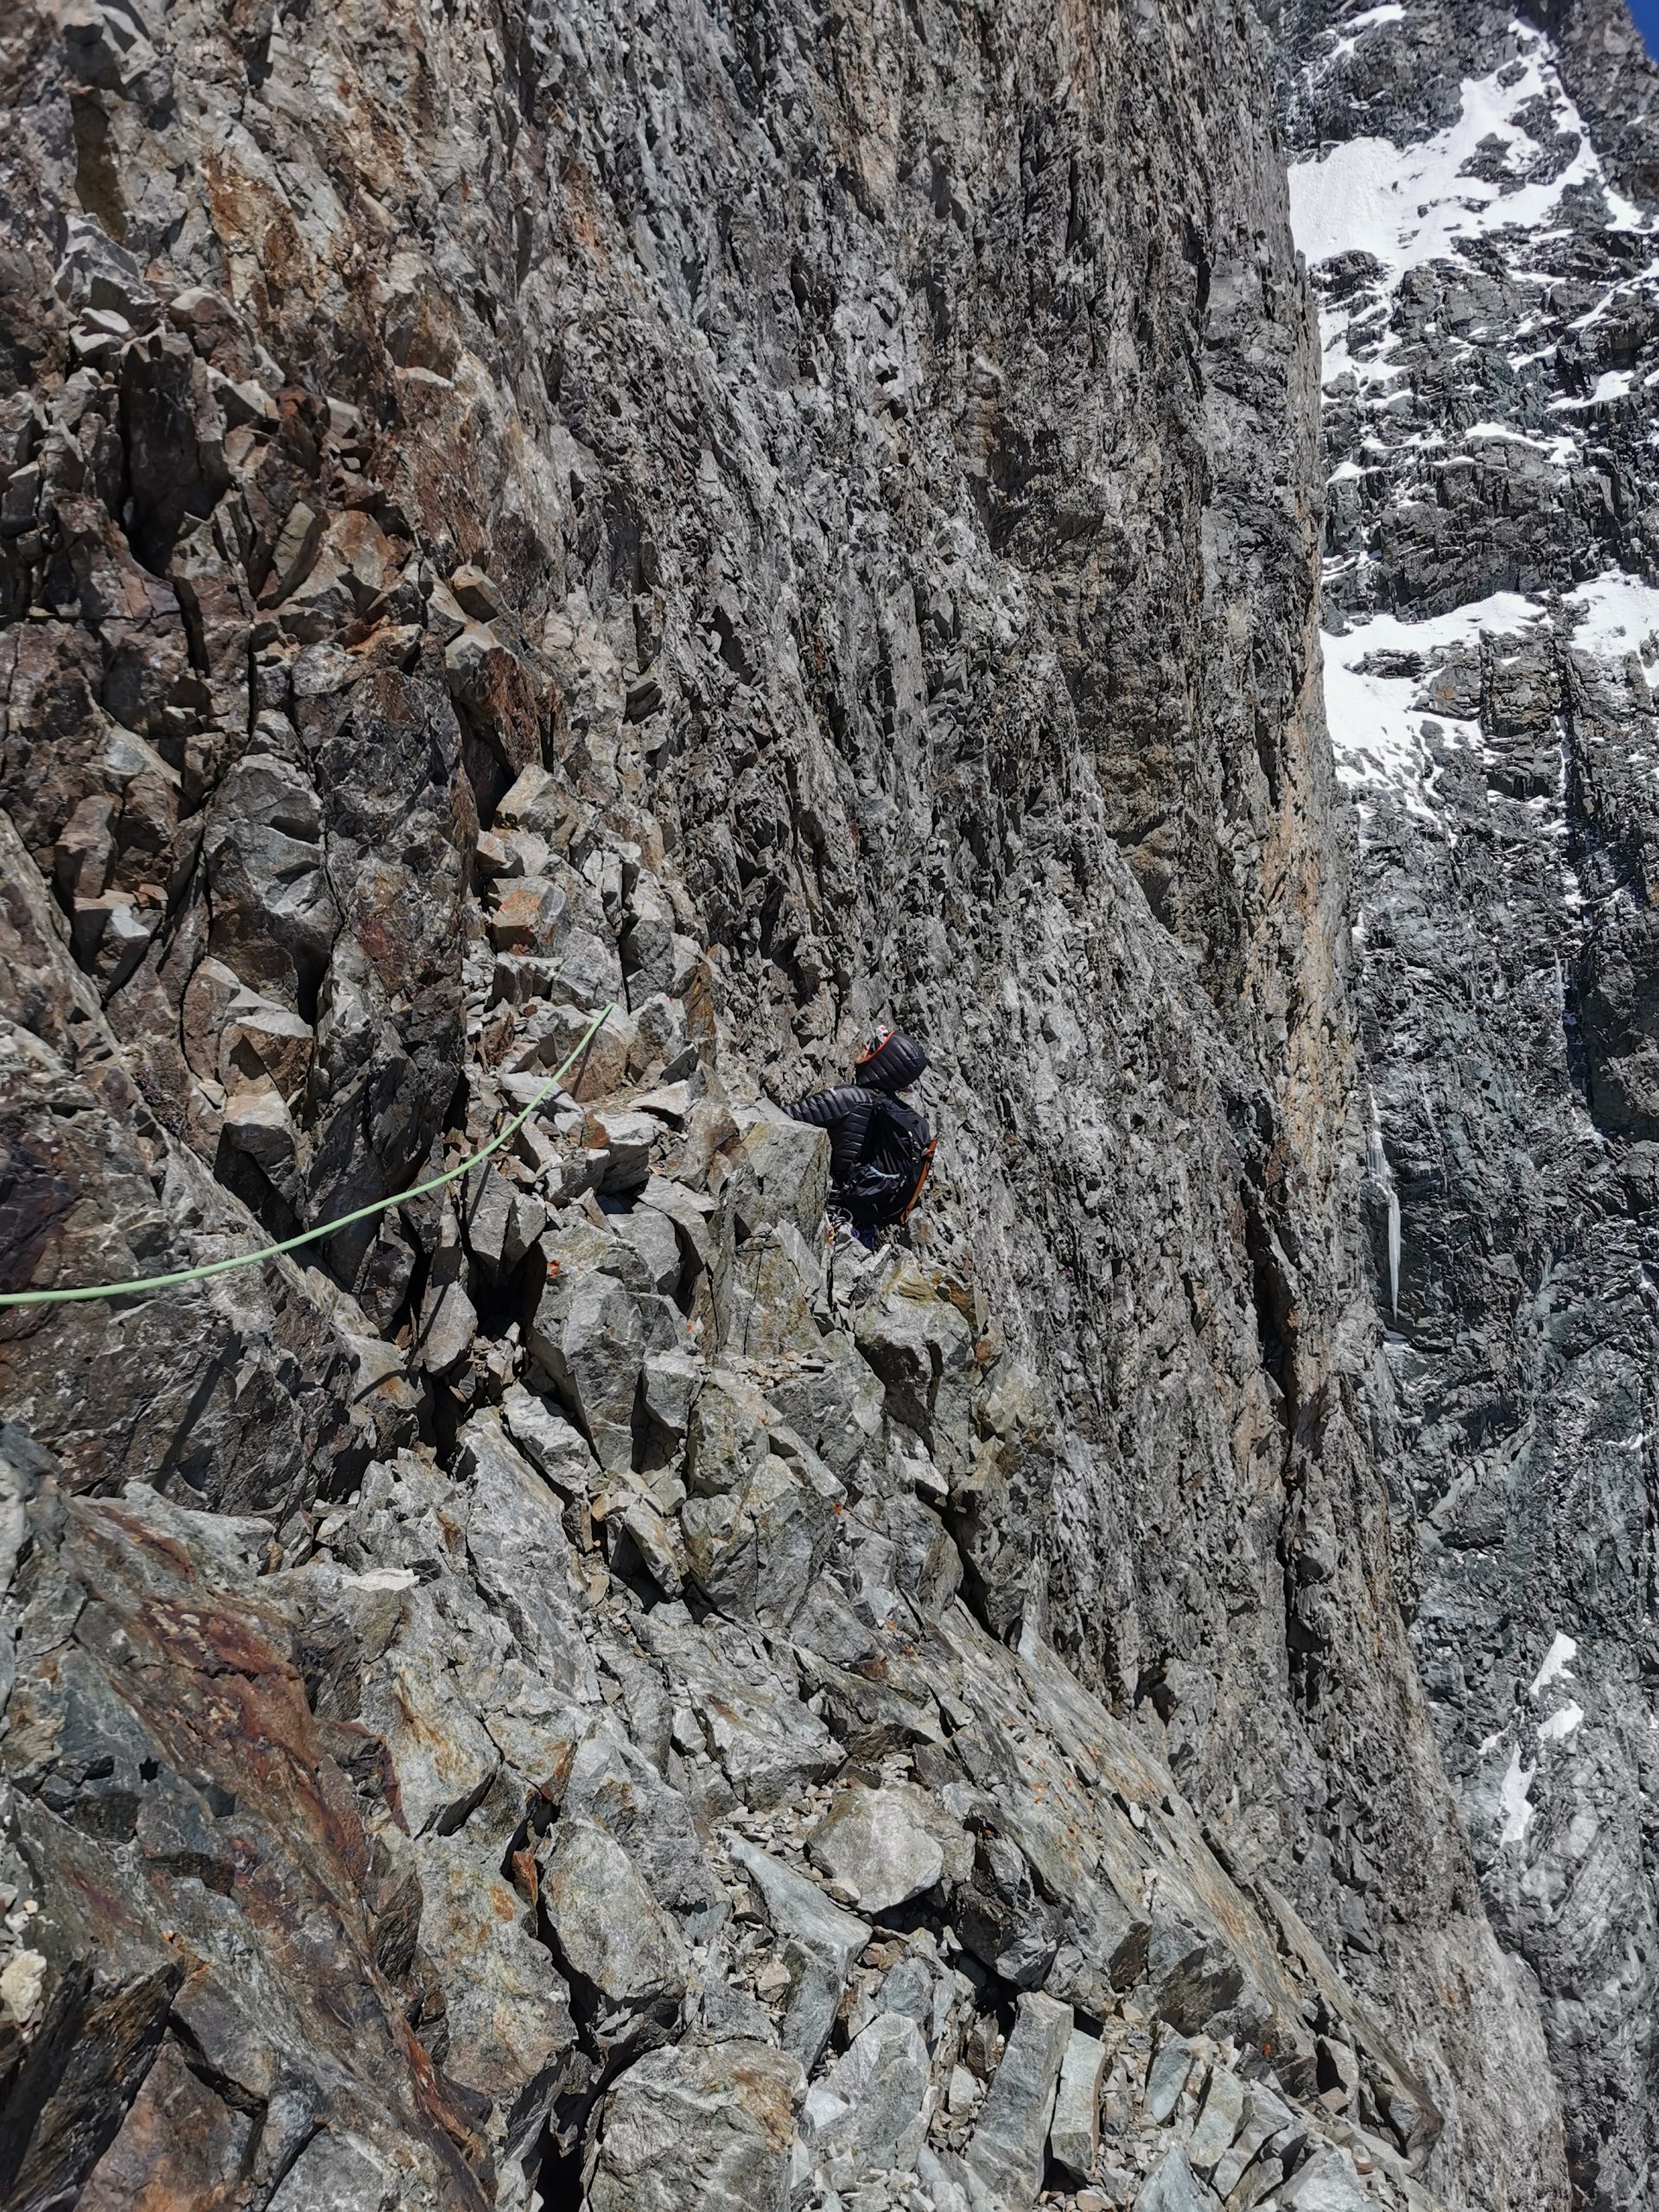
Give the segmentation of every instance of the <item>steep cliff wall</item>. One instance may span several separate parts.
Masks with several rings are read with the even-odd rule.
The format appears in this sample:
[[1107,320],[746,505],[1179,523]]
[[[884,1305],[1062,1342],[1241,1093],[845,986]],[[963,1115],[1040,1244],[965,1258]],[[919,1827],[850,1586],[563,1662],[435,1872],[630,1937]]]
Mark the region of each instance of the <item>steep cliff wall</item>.
[[[10,1931],[0,2184],[23,2203],[501,2204],[1027,2206],[1044,2184],[1150,2206],[1564,2203],[1560,2125],[1531,1995],[1492,1940],[1405,1639],[1376,1450],[1384,1387],[1357,1203],[1366,1121],[1356,1080],[1337,798],[1318,698],[1316,331],[1291,245],[1261,28],[1234,10],[211,9],[142,16],[121,2],[4,24],[6,1085],[0,1239],[7,1287],[156,1272],[332,1219],[460,1160],[616,1001],[592,1057],[493,1168],[276,1263],[139,1300],[9,1313],[0,1325],[14,1653],[4,1723]],[[825,1268],[822,1149],[767,1106],[838,1066],[877,1015],[926,1035],[942,1168],[906,1248]]]
[[1537,1978],[1581,2202],[1605,2207],[1646,2204],[1653,2190],[1655,1295],[1653,662],[1659,649],[1652,397],[1659,276],[1651,107],[1659,80],[1618,5],[1524,10],[1409,5],[1360,16],[1325,6],[1286,8],[1280,29],[1296,227],[1325,306],[1326,697],[1339,767],[1358,803],[1361,1000],[1376,1118],[1370,1213],[1400,1415],[1389,1461],[1396,1507],[1417,1556],[1401,1575],[1416,1650],[1498,1929]]

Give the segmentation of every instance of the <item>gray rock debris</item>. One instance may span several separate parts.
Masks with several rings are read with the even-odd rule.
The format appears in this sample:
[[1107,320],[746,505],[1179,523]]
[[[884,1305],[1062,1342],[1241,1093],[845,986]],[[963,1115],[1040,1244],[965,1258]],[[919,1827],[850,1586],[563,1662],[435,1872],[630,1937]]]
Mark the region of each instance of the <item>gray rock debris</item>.
[[884,2012],[861,2029],[836,2063],[810,2090],[803,2113],[803,2133],[815,2168],[839,2189],[889,2170],[912,2170],[922,2146],[930,2114],[930,2062],[926,2044],[916,2024],[896,2012]]
[[1211,2170],[1208,2177],[1216,2193],[1225,2200],[1230,2198],[1248,2169],[1271,2142],[1287,2151],[1300,2140],[1294,2116],[1285,2104],[1261,2082],[1252,2082],[1245,2101],[1246,2117],[1231,2145]]
[[448,2043],[444,2063],[450,2077],[493,2105],[491,2131],[498,2159],[522,2162],[533,2152],[560,2091],[581,2085],[584,2077],[567,1986],[535,1929],[534,1916],[466,1834],[422,1837],[417,1854],[421,1937],[449,1990],[446,2013]]
[[1022,2212],[1033,2202],[1042,2178],[1046,2149],[1060,2073],[1074,2025],[1071,2009],[1033,1992],[1020,1996],[1013,2032],[980,2112],[964,2158],[970,2202],[978,2212]]
[[630,2009],[683,1994],[689,1962],[678,1930],[638,1877],[625,1850],[604,1831],[572,1815],[560,1820],[541,1871],[541,1895],[561,1952],[575,1973],[613,2007]]
[[1179,2144],[1171,2146],[1135,2196],[1135,2212],[1213,2212],[1214,2200],[1193,2174],[1184,2149]]
[[1244,2085],[1228,2069],[1216,2064],[1210,2069],[1201,2109],[1185,2148],[1189,2163],[1200,2173],[1208,2177],[1231,2147],[1245,2116]]
[[791,1992],[780,2032],[785,2044],[810,2070],[825,2048],[855,1958],[871,1937],[871,1927],[830,1903],[806,1878],[753,1846],[736,1839],[731,1845],[732,1858],[753,1878],[780,1942]]
[[344,2137],[325,2133],[307,2146],[270,2200],[270,2212],[392,2212],[397,2202],[397,2184],[392,2176],[359,2144]]
[[1148,2075],[1146,2093],[1148,2118],[1160,2124],[1170,2118],[1186,2085],[1194,2062],[1192,2047],[1180,2035],[1166,2031],[1160,2035]]
[[1331,2148],[1309,2158],[1278,2190],[1279,2202],[1299,2212],[1364,2212],[1372,2201],[1361,2184],[1351,2158],[1346,2151]]

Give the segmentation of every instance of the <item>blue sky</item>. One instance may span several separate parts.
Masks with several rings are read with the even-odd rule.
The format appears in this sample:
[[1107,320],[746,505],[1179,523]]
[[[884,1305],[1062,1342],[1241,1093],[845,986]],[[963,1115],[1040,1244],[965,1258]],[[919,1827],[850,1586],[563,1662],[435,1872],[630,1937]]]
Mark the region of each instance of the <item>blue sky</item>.
[[1627,0],[1630,14],[1644,37],[1650,54],[1659,54],[1659,0]]

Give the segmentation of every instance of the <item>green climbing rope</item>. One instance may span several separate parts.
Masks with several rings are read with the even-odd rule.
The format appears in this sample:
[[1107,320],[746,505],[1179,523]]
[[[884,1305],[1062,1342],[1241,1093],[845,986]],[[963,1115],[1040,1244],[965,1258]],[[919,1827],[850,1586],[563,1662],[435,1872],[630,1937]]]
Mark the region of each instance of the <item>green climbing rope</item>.
[[453,1167],[398,1194],[372,1203],[299,1235],[250,1253],[178,1271],[141,1279],[79,1287],[0,1294],[0,1307],[88,1301],[156,1291],[205,1279],[271,1259],[442,1188],[490,1158],[524,1125],[587,1050],[615,1007],[608,1004],[594,1020],[576,1046],[525,1107],[511,1120],[488,1144]]

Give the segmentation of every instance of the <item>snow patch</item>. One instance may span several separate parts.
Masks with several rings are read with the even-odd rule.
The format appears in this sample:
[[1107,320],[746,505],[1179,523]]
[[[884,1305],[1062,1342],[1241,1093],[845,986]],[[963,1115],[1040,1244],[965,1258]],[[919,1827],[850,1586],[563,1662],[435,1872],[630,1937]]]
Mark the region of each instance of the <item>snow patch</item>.
[[1395,0],[1389,0],[1389,3],[1375,6],[1348,19],[1339,26],[1344,43],[1356,39],[1363,31],[1382,25],[1402,20],[1405,8]]
[[1323,74],[1357,48],[1361,35],[1367,30],[1402,20],[1405,8],[1395,0],[1389,0],[1389,3],[1374,7],[1332,29],[1341,34],[1328,55],[1323,58],[1319,73]]
[[1528,1795],[1537,1770],[1522,1766],[1519,1747],[1514,1749],[1500,1790],[1499,1809],[1503,1818],[1498,1838],[1500,1847],[1521,1842],[1534,1811]]
[[1494,422],[1483,421],[1471,426],[1465,435],[1471,442],[1501,442],[1522,446],[1543,454],[1552,466],[1564,467],[1572,464],[1579,451],[1577,441],[1566,433],[1548,441],[1529,436],[1510,427]]
[[[1341,639],[1324,638],[1325,654],[1346,659],[1360,659],[1379,651],[1408,652],[1425,656],[1455,645],[1476,644],[1484,631],[1502,636],[1528,630],[1544,618],[1544,610],[1534,599],[1520,594],[1502,591],[1442,614],[1410,621],[1381,613]],[[1659,605],[1659,591],[1651,594]]]
[[[1550,617],[1540,601],[1513,593],[1497,593],[1445,614],[1412,622],[1380,613],[1338,635],[1324,632],[1325,692],[1333,754],[1339,779],[1352,793],[1388,791],[1411,813],[1438,821],[1432,792],[1438,771],[1421,734],[1425,719],[1437,722],[1446,744],[1484,751],[1478,725],[1449,717],[1421,702],[1421,676],[1382,674],[1370,664],[1385,654],[1411,655],[1426,664],[1449,648],[1523,634]],[[1559,607],[1571,625],[1570,643],[1575,652],[1616,661],[1634,652],[1649,664],[1659,659],[1659,588],[1621,571],[1610,571],[1563,594]],[[1546,797],[1529,803],[1540,811],[1553,803]]]
[[1659,276],[1659,261],[1649,264],[1636,275],[1618,280],[1604,293],[1594,307],[1567,324],[1568,330],[1581,332],[1592,328],[1622,302],[1626,294],[1636,291],[1638,295]]
[[1397,1187],[1387,1155],[1374,1092],[1370,1096],[1370,1118],[1367,1145],[1367,1171],[1371,1179],[1385,1191],[1387,1202],[1387,1238],[1390,1312],[1398,1319],[1398,1294],[1402,1249],[1402,1215]]
[[1524,629],[1543,619],[1543,609],[1522,595],[1502,592],[1443,615],[1411,623],[1382,614],[1341,636],[1324,635],[1325,693],[1333,754],[1339,779],[1351,791],[1385,789],[1410,813],[1439,823],[1431,798],[1437,770],[1421,734],[1425,719],[1437,722],[1448,741],[1482,750],[1478,726],[1414,704],[1422,678],[1415,675],[1388,676],[1361,665],[1380,653],[1410,653],[1422,659],[1455,645],[1478,644],[1484,631],[1501,634]]
[[1580,616],[1570,639],[1575,650],[1615,657],[1637,650],[1646,661],[1659,652],[1659,589],[1624,572],[1611,570],[1564,595],[1564,607]]
[[1529,1696],[1535,1699],[1542,1689],[1554,1681],[1563,1678],[1571,1680],[1570,1663],[1576,1656],[1579,1647],[1574,1638],[1558,1631],[1554,1636],[1542,1663],[1529,1688]]
[[1536,1732],[1540,1741],[1545,1743],[1563,1741],[1577,1729],[1584,1719],[1583,1709],[1574,1701],[1570,1700],[1561,1709],[1540,1724]]
[[[1520,24],[1516,35],[1523,41],[1522,74],[1509,86],[1499,81],[1503,72],[1462,82],[1459,120],[1421,143],[1400,148],[1380,136],[1356,138],[1289,169],[1292,232],[1311,265],[1349,251],[1368,252],[1396,274],[1443,257],[1482,236],[1517,226],[1538,232],[1569,188],[1599,184],[1617,229],[1643,230],[1641,213],[1610,188],[1577,110],[1560,86],[1546,40]],[[1546,185],[1520,184],[1513,156],[1541,151],[1517,116],[1522,105],[1541,95],[1548,103],[1556,129],[1579,134],[1579,149],[1562,173]],[[1460,173],[1485,140],[1495,136],[1505,141],[1511,176],[1497,181]]]
[[1593,391],[1580,397],[1561,397],[1549,402],[1549,411],[1560,413],[1580,413],[1600,404],[1609,404],[1629,396],[1633,383],[1633,372],[1627,371],[1607,371],[1601,373]]
[[1411,709],[1417,682],[1361,672],[1332,658],[1326,660],[1324,696],[1338,779],[1351,791],[1379,786],[1392,792],[1408,810],[1431,821],[1437,817],[1428,798],[1434,769],[1421,735],[1422,714]]

